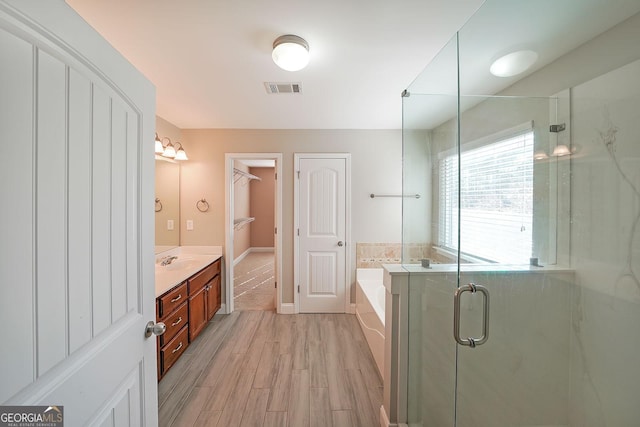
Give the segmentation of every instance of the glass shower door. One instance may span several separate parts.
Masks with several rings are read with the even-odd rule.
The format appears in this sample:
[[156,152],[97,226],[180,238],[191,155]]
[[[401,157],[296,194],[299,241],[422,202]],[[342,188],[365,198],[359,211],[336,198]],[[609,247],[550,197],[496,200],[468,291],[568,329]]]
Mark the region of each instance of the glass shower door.
[[534,153],[551,153],[560,139],[568,139],[568,128],[560,135],[549,128],[568,116],[563,99],[520,97],[463,97],[459,98],[463,111],[460,115],[460,153],[454,156],[460,167],[459,180],[455,180],[460,193],[459,220],[459,267],[459,286],[453,313],[458,343],[456,350],[456,426],[469,427],[526,426],[567,426],[569,389],[571,297],[574,275],[570,269],[557,266],[557,258],[565,257],[568,246],[560,241],[557,234],[558,215],[569,202],[560,198],[569,182],[563,181],[561,172],[568,166],[568,159],[549,156],[545,159],[536,159]]

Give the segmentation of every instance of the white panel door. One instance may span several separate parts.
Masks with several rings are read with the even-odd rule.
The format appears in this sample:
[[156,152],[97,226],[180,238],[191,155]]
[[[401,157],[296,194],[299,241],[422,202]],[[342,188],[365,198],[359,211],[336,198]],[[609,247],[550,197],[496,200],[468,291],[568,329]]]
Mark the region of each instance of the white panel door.
[[300,158],[298,162],[299,177],[298,196],[299,222],[299,276],[299,311],[303,313],[316,312],[345,312],[346,273],[346,158]]
[[5,155],[5,164],[0,170],[0,193],[3,197],[0,212],[0,294],[0,405],[63,405],[65,425],[157,425],[157,391],[155,337],[145,338],[145,324],[154,318],[153,216],[155,91],[152,85],[62,1],[0,0],[0,148]]

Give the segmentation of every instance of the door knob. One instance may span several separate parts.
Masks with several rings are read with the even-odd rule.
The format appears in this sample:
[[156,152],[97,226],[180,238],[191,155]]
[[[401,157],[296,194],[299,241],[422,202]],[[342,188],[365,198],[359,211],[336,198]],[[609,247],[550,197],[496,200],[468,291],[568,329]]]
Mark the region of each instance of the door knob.
[[337,245],[340,247],[342,247],[344,245],[342,241],[338,241]]
[[156,323],[152,321],[149,321],[146,326],[145,333],[145,335],[148,339],[151,335],[155,335],[159,336],[164,334],[166,330],[166,326],[164,323],[160,322]]

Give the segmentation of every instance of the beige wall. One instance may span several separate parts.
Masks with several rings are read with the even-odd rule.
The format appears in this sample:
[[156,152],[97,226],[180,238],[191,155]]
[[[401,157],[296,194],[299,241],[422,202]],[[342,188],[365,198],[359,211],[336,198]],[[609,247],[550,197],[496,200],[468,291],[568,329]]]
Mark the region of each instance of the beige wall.
[[[182,224],[189,219],[194,220],[194,231],[181,230],[182,245],[225,245],[224,220],[225,216],[225,153],[283,153],[283,239],[282,258],[283,303],[293,303],[293,192],[294,182],[293,153],[347,152],[352,154],[352,239],[349,252],[352,262],[351,282],[355,281],[355,242],[399,242],[401,238],[401,199],[369,199],[369,193],[400,194],[402,187],[402,146],[400,130],[257,130],[209,129],[182,131],[190,160],[182,164],[181,205]],[[197,212],[195,202],[203,196],[210,202],[211,208],[207,213]]]
[[261,178],[261,180],[252,180],[250,184],[250,216],[255,218],[255,221],[251,223],[251,247],[262,248],[274,248],[274,237],[275,219],[274,215],[275,195],[275,172],[274,168],[252,167],[250,173]]
[[[155,164],[156,192],[155,197],[160,199],[163,209],[155,214],[155,245],[164,247],[177,246],[180,244],[180,201],[179,182],[180,178],[180,164],[176,162],[172,163],[161,160],[156,160]],[[181,130],[167,121],[159,117],[156,117],[156,132],[160,138],[167,137],[174,141],[181,141]],[[167,220],[174,220],[174,230],[167,230]]]

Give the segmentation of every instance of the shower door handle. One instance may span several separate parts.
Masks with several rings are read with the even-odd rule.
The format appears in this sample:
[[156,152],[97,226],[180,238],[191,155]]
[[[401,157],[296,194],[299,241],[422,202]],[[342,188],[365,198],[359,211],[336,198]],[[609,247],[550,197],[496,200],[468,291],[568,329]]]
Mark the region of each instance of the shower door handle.
[[[488,289],[483,286],[470,283],[467,285],[457,288],[454,294],[454,339],[461,345],[467,346],[474,348],[478,345],[482,345],[488,340],[489,332],[489,318],[490,298]],[[478,338],[471,338],[473,337],[463,338],[460,337],[460,305],[461,295],[466,292],[474,293],[479,292],[483,294],[483,321],[482,336]]]

